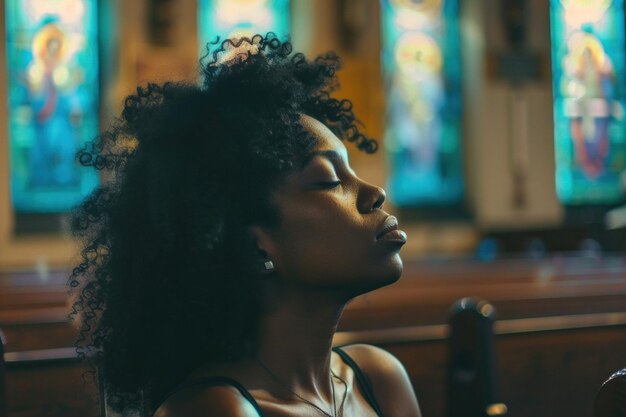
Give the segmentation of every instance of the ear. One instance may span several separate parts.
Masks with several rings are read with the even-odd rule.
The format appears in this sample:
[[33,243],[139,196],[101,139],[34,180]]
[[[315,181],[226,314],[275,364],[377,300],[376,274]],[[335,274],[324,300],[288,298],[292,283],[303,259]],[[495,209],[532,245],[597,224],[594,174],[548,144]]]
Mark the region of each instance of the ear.
[[250,235],[253,239],[260,253],[260,256],[270,260],[275,259],[276,253],[276,248],[275,241],[273,235],[270,230],[264,227],[255,225],[249,227],[248,231]]
[[259,270],[262,275],[271,276],[275,271],[275,265],[277,252],[272,233],[266,228],[259,226],[251,226],[248,230],[257,248],[259,259]]

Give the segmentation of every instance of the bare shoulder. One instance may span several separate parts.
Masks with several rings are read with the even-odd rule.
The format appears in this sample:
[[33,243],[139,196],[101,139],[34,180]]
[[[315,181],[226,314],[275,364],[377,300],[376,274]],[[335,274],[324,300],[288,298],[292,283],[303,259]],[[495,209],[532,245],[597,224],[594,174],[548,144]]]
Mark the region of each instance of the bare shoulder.
[[167,399],[155,412],[154,417],[259,417],[259,414],[248,400],[243,397],[236,388],[229,386],[221,386],[200,386],[187,388]]
[[359,366],[370,378],[382,378],[386,379],[390,378],[395,379],[407,373],[403,365],[394,355],[383,349],[372,345],[364,344],[354,344],[341,347]]
[[421,417],[421,414],[416,396],[408,374],[402,363],[393,355],[387,351],[375,346],[364,344],[355,344],[341,347],[357,364],[370,381],[377,401],[386,416]]

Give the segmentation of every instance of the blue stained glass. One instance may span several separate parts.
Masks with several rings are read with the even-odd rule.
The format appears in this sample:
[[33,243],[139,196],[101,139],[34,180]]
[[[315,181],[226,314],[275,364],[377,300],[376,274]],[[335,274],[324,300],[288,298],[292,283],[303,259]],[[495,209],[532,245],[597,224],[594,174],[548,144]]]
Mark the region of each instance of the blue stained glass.
[[91,191],[99,180],[96,172],[79,166],[75,160],[75,153],[85,140],[92,139],[98,132],[98,65],[96,0],[6,0],[6,31],[8,78],[8,116],[11,188],[12,201],[15,212],[36,212],[51,213],[68,211]]
[[624,0],[550,0],[551,27],[556,171],[556,186],[559,199],[566,204],[609,204],[623,200],[622,183],[626,166],[626,131],[624,89],[625,85]]
[[390,162],[390,172],[387,187],[392,202],[398,206],[453,205],[460,203],[464,190],[462,159],[460,142],[461,134],[461,77],[460,44],[457,0],[381,0],[382,28],[382,60],[387,102],[384,142]]
[[290,33],[290,0],[199,0],[198,25],[201,51],[204,52],[207,43],[215,40],[218,35],[222,41],[227,38],[239,38],[245,36],[251,36],[258,33],[263,34],[272,31],[282,40]]

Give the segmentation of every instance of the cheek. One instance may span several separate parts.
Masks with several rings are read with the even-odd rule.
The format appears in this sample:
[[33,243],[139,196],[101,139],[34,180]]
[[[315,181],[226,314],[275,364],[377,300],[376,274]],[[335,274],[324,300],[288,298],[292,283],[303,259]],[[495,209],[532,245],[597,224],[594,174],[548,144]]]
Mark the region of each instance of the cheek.
[[332,280],[348,274],[351,268],[366,256],[371,237],[366,226],[362,223],[362,219],[354,217],[342,211],[315,210],[309,208],[285,219],[279,252],[281,264],[287,274],[303,280],[316,279]]
[[323,285],[335,284],[339,285],[346,284],[352,286],[361,284],[373,288],[397,280],[402,270],[402,263],[398,254],[382,248],[374,242],[374,231],[371,225],[367,225],[360,216],[356,217],[342,211],[320,212],[309,209],[287,219],[284,225],[284,236],[281,240],[279,266],[285,279],[305,283]]

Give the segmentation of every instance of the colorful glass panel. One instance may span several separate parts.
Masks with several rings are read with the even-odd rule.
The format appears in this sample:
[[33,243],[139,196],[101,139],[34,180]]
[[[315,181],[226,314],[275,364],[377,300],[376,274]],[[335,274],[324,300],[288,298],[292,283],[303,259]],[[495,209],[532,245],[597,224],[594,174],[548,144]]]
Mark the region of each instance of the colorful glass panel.
[[382,26],[382,59],[387,101],[384,143],[390,162],[390,172],[387,186],[391,201],[398,206],[455,205],[462,201],[464,186],[460,139],[461,117],[461,76],[458,0],[381,0]]
[[228,38],[250,36],[258,33],[263,34],[272,31],[282,40],[289,34],[290,26],[290,5],[289,0],[199,0],[199,35],[201,51],[205,51],[205,45],[209,42],[214,41],[218,35],[221,40]]
[[552,51],[556,172],[556,186],[559,199],[566,204],[605,204],[618,202],[624,198],[623,184],[626,165],[626,124],[624,118],[625,57],[624,40],[624,0],[550,0]]
[[75,153],[85,140],[92,139],[98,132],[98,64],[96,0],[6,0],[6,27],[8,86],[8,120],[12,203],[16,212],[46,212],[51,213],[67,211],[89,193],[98,182],[98,175],[92,170],[79,167],[75,160]]

